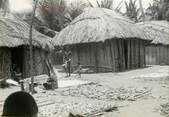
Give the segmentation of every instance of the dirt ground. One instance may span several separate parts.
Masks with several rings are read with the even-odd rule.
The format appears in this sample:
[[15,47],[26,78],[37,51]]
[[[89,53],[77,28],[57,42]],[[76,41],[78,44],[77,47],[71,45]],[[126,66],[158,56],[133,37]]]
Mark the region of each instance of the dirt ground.
[[[59,88],[53,91],[47,91],[43,90],[41,84],[35,89],[39,92],[33,95],[38,103],[39,109],[39,117],[68,117],[69,112],[72,112],[74,114],[81,114],[90,117],[169,117],[169,66],[153,66],[146,68],[117,73],[109,73],[87,74],[82,74],[82,78],[75,78],[75,74],[70,78],[62,78],[64,77],[59,78]],[[6,97],[13,92],[21,89],[18,87],[11,87],[4,89],[0,89],[0,114],[2,111],[3,103]],[[60,76],[64,76],[64,74],[60,72]]]

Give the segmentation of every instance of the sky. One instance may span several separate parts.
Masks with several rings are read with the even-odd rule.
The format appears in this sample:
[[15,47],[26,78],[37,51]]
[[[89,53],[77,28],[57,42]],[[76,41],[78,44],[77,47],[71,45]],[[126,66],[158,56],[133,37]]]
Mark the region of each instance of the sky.
[[[32,1],[34,0],[9,0],[10,6],[10,10],[13,12],[30,12],[32,9]],[[151,4],[153,0],[142,0],[143,8],[147,9],[145,8],[147,8],[150,2]],[[114,7],[116,7],[118,5],[121,0],[114,0]],[[122,4],[122,10],[124,13],[125,9],[124,4]],[[94,1],[96,0],[89,0],[90,1],[94,4],[96,3]],[[139,8],[139,4],[138,0],[137,1],[137,5]],[[127,1],[127,2],[131,0],[125,0],[123,1]],[[69,1],[75,1],[73,0],[66,0]],[[88,0],[86,0],[84,0],[86,1]]]
[[34,0],[9,0],[10,10],[13,12],[30,12],[32,9],[32,1]]
[[[142,4],[144,9],[146,9],[149,5],[150,2],[151,4],[153,0],[142,0]],[[116,8],[122,0],[115,0],[114,1],[114,5],[112,5]],[[125,12],[125,6],[124,2],[120,5],[122,5],[121,10],[123,12]],[[136,3],[137,7],[139,7],[139,0],[137,0]],[[94,3],[95,0],[88,0]],[[123,0],[124,1],[128,2],[131,0]],[[135,0],[133,0],[133,1],[134,1]]]

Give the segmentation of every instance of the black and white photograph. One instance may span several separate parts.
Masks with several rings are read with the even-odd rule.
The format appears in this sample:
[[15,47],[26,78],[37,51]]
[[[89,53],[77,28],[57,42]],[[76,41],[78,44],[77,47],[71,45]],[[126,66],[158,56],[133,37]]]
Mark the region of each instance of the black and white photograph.
[[0,0],[0,117],[169,117],[169,0]]

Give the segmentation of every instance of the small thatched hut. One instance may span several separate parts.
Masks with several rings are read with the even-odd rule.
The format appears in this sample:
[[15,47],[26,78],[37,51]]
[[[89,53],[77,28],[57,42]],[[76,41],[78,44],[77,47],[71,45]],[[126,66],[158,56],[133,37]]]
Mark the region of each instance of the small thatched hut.
[[78,62],[84,67],[88,67],[92,69],[97,72],[116,71],[120,71],[124,70],[144,67],[145,63],[145,45],[144,47],[145,39],[144,35],[141,30],[135,26],[133,22],[127,18],[111,10],[103,8],[86,8],[83,13],[70,23],[71,24],[61,31],[56,39],[59,45],[65,46],[69,46],[72,52],[72,66],[76,66]]
[[[22,73],[22,77],[25,78],[30,76],[30,65],[29,46],[29,30],[30,26],[28,24],[21,20],[15,17],[6,17],[0,16],[0,78],[11,78],[13,73],[16,69],[20,71]],[[34,71],[34,75],[38,75],[41,74],[46,73],[46,70],[45,59],[48,54],[48,50],[54,48],[51,39],[45,36],[34,30],[33,31],[33,51]]]
[[143,29],[145,34],[146,34],[148,39],[152,41],[148,43],[146,45],[146,64],[149,65],[160,65],[164,64],[168,65],[169,63],[169,22],[167,21],[145,21],[147,22],[143,22],[136,24],[138,25]]

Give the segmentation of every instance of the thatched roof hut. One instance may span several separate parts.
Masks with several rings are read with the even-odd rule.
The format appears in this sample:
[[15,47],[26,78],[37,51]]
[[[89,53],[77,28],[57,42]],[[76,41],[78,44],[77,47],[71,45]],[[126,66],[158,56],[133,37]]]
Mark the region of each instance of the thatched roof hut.
[[[16,17],[12,16],[5,16],[5,17],[0,15],[0,78],[11,78],[16,70],[17,71],[22,73],[22,77],[29,77],[30,75],[30,66],[29,45],[29,31],[30,27],[27,23]],[[54,49],[54,45],[55,45],[54,41],[50,38],[38,32],[34,29],[33,30],[33,51],[34,71],[34,75],[36,75],[43,74],[47,72],[46,64],[45,63],[45,59],[48,54],[49,49]]]
[[151,39],[151,43],[147,44],[146,49],[146,64],[150,65],[155,64],[169,64],[169,33],[169,22],[167,21],[147,21],[145,22],[137,23],[138,26],[143,29],[145,34],[150,41]]
[[[0,33],[1,31],[0,40],[0,47],[15,47],[23,45],[29,45],[29,31],[30,27],[27,23],[16,17],[12,18],[11,18],[0,16]],[[52,43],[52,39],[40,33],[34,29],[33,30],[33,46],[34,46],[46,49],[45,48],[47,47],[52,48],[54,47],[54,43]]]
[[99,42],[101,41],[103,42],[108,39],[123,38],[123,39],[130,38],[137,38],[146,39],[143,33],[138,27],[134,25],[134,22],[133,22],[126,17],[123,16],[111,10],[110,10],[103,8],[86,8],[83,13],[70,23],[71,24],[64,29],[63,29],[58,36],[58,40],[59,44],[64,45],[74,44],[81,43]]
[[144,41],[146,38],[142,30],[135,25],[132,21],[125,17],[111,10],[103,8],[86,8],[81,15],[80,15],[71,22],[69,26],[68,26],[60,32],[56,40],[58,41],[59,45],[70,45],[72,52],[72,65],[76,65],[78,61],[84,66],[93,67],[96,72],[109,71],[121,71],[127,69],[139,68],[144,66]]
[[155,44],[161,44],[168,45],[169,43],[169,23],[168,21],[164,21],[165,20],[161,21],[149,21],[138,23],[136,24],[141,28],[142,28],[144,32],[147,37],[147,39],[152,40],[152,43]]

